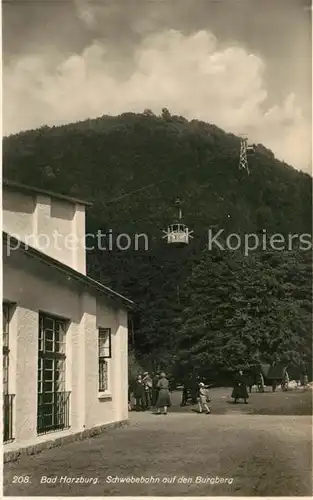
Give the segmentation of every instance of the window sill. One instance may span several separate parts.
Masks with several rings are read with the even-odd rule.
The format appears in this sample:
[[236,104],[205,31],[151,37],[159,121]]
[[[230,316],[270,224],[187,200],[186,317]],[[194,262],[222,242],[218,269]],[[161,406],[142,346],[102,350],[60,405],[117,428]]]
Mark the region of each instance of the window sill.
[[101,400],[112,400],[112,394],[109,392],[99,392],[98,395],[98,399]]

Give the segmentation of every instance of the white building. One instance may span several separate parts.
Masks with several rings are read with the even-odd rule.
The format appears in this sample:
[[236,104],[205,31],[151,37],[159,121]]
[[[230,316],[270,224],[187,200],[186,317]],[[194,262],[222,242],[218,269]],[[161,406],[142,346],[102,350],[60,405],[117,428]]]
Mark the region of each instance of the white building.
[[88,277],[86,273],[85,238],[85,208],[88,204],[79,200],[4,180],[3,185],[3,354],[4,452],[19,450],[54,439],[83,432],[110,423],[128,420],[128,349],[127,310],[134,306],[131,301]]

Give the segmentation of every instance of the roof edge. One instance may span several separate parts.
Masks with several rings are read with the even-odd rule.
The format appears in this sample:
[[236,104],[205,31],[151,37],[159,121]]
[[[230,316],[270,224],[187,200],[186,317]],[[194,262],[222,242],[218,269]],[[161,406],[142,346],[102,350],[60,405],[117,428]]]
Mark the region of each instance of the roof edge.
[[48,196],[52,198],[58,199],[86,206],[91,206],[94,204],[91,202],[85,201],[77,198],[66,195],[60,194],[55,192],[32,186],[22,184],[15,181],[12,181],[8,179],[2,179],[2,187],[5,187],[9,189],[25,193],[40,194]]
[[[80,282],[116,301],[121,302],[126,308],[131,310],[136,309],[136,304],[131,300],[88,276],[83,274],[67,265],[32,247],[17,238],[12,236],[4,230],[3,233],[3,242],[6,243],[8,242],[14,244],[14,249],[19,249],[30,256],[38,260],[42,261],[50,266],[55,268],[79,282]],[[17,242],[19,246],[16,246]]]

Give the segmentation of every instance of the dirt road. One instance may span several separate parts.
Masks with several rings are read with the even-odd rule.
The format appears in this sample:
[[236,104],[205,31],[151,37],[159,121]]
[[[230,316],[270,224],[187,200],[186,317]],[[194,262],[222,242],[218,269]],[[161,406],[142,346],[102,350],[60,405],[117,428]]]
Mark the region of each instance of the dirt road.
[[[186,413],[174,412],[166,416],[156,416],[149,413],[131,414],[130,427],[108,431],[102,435],[92,439],[45,451],[40,454],[23,458],[18,462],[6,464],[4,471],[4,494],[18,496],[147,496],[209,496],[213,495],[268,496],[312,496],[311,477],[311,418],[307,416],[274,416],[244,415],[238,411],[227,415],[202,415],[190,412]],[[16,482],[20,476],[24,476],[23,482]],[[45,477],[56,482],[43,482]],[[89,480],[87,484],[75,482]],[[25,483],[25,475],[30,479]]]

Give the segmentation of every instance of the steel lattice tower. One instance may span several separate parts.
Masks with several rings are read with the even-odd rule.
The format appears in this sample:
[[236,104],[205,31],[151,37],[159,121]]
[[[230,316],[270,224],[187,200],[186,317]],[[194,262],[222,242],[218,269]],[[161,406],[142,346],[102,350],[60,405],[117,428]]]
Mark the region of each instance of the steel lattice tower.
[[247,171],[248,175],[250,173],[248,163],[247,152],[247,148],[248,142],[247,137],[243,137],[242,135],[241,140],[240,151],[239,168],[240,170],[244,170]]

